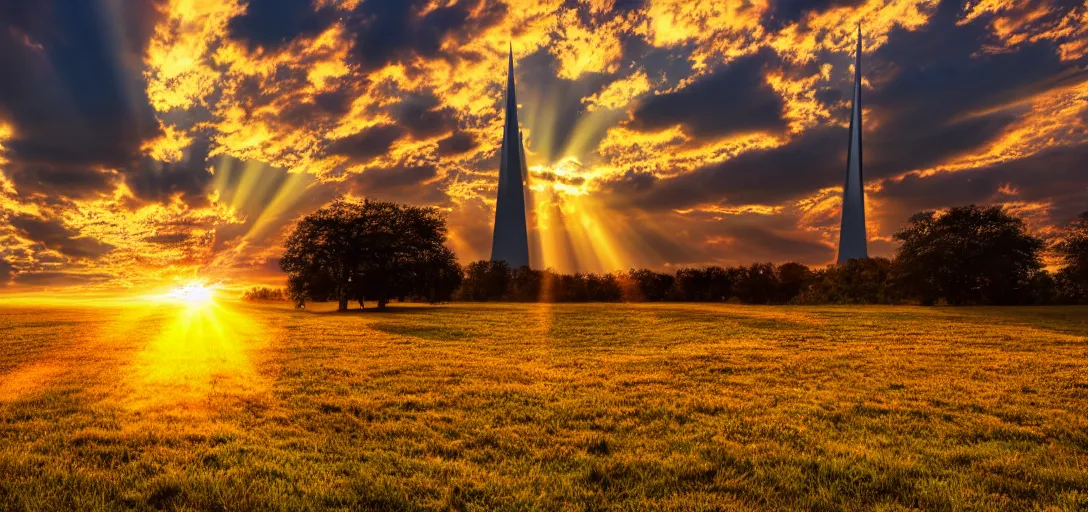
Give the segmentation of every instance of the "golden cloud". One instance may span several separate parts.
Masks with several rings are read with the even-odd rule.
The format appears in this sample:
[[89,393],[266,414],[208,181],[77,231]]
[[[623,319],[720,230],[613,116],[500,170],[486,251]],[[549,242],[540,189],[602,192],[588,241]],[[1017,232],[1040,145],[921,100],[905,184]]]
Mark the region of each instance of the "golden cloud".
[[1076,60],[1085,56],[1088,45],[1088,2],[1066,11],[1042,1],[1031,1],[983,0],[968,7],[959,23],[965,25],[987,17],[987,25],[994,36],[1001,42],[1003,46],[987,48],[992,52],[1011,51],[1022,45],[1046,41],[1058,41],[1058,52],[1062,60]]
[[[998,137],[974,151],[958,156],[938,166],[912,172],[921,176],[929,176],[939,173],[976,169],[1004,162],[1030,157],[1044,150],[1088,143],[1088,124],[1085,120],[1088,113],[1088,79],[1072,85],[1043,92],[1024,100],[1000,107],[1006,109],[1027,108],[1027,113],[1001,133]],[[992,113],[993,109],[984,113]]]
[[855,8],[843,6],[820,12],[809,12],[802,20],[789,25],[770,37],[769,46],[789,62],[801,64],[814,62],[822,51],[853,52],[859,23],[863,28],[865,51],[871,52],[887,43],[890,32],[894,29],[914,30],[925,25],[939,4],[939,0],[870,0]]
[[613,81],[598,93],[582,99],[582,103],[586,105],[588,112],[600,109],[615,109],[627,107],[633,100],[651,89],[651,85],[644,70],[639,70],[625,78]]
[[696,2],[685,0],[650,0],[640,32],[646,35],[650,43],[659,47],[673,47],[693,42],[698,46],[689,58],[696,70],[706,70],[712,63],[729,61],[757,50],[759,42],[765,34],[761,23],[770,6],[769,0],[747,0],[732,2]]
[[[785,146],[809,131],[844,124],[845,101],[832,104],[818,92],[842,87],[851,71],[843,58],[853,53],[857,24],[862,24],[867,55],[885,46],[896,30],[917,30],[929,24],[939,0],[872,0],[807,12],[795,21],[779,24],[769,0],[732,1],[648,0],[637,9],[618,9],[615,0],[511,0],[500,10],[488,2],[469,2],[465,31],[443,35],[435,52],[410,53],[373,67],[360,65],[350,10],[366,5],[357,0],[315,0],[313,9],[336,8],[342,13],[318,32],[298,36],[272,48],[253,47],[229,36],[230,22],[248,9],[243,0],[167,0],[144,55],[147,98],[162,124],[158,137],[143,141],[141,154],[163,162],[181,162],[196,139],[208,139],[212,157],[245,161],[243,172],[218,166],[199,208],[178,194],[155,204],[142,204],[124,184],[102,197],[48,206],[18,194],[5,160],[5,144],[15,136],[16,126],[0,123],[0,213],[58,217],[66,228],[115,248],[84,269],[8,230],[0,230],[0,250],[22,269],[70,267],[76,272],[107,272],[125,286],[266,260],[277,255],[277,236],[313,189],[344,191],[367,174],[402,168],[434,168],[414,186],[445,192],[436,202],[449,212],[452,244],[463,258],[484,257],[494,205],[508,47],[516,54],[520,92],[536,86],[520,62],[527,57],[547,57],[563,85],[582,87],[574,98],[547,98],[556,104],[524,105],[520,113],[529,153],[534,237],[544,263],[566,270],[610,270],[666,260],[651,238],[678,237],[675,226],[682,226],[691,245],[721,247],[731,236],[713,233],[713,225],[735,217],[777,219],[802,238],[832,245],[840,191],[832,186],[773,204],[701,204],[666,213],[668,220],[634,209],[615,211],[601,196],[610,182],[642,173],[664,181],[749,153]],[[679,92],[740,57],[767,55],[762,78],[781,100],[786,128],[697,138],[683,124],[644,132],[627,122],[638,102],[655,94]],[[991,140],[929,168],[906,171],[918,177],[976,169],[1037,154],[1048,149],[1088,143],[1088,82],[1068,83],[1072,73],[1049,90],[971,116],[1012,113],[1019,119]],[[983,23],[994,42],[982,51],[1011,52],[1033,43],[1049,42],[1064,62],[1078,61],[1088,53],[1088,5],[1066,10],[1050,2],[981,0],[965,6],[959,24]],[[397,134],[377,154],[334,151],[374,129]],[[408,130],[403,110],[419,99],[444,119],[431,130]],[[1002,199],[1041,219],[1053,207],[1005,194]],[[624,51],[648,47],[670,59],[663,69]],[[432,0],[411,13],[414,18],[464,4],[455,0]],[[881,181],[872,181],[867,209],[882,209]],[[865,110],[868,130],[877,127],[884,112]],[[580,116],[572,125],[561,125],[568,105]],[[887,237],[886,228],[870,222],[870,236]],[[247,202],[246,196],[267,198],[263,209]],[[451,136],[461,137],[457,152],[447,149]],[[103,169],[118,178],[122,170]]]
[[556,56],[559,62],[559,77],[573,80],[585,73],[613,73],[617,71],[622,54],[620,35],[633,30],[633,23],[625,17],[618,17],[590,28],[583,24],[576,9],[568,9],[559,13],[558,37],[548,46],[549,52]]
[[147,93],[153,107],[162,113],[175,109],[187,109],[195,105],[203,103],[205,98],[215,90],[219,74],[210,61],[212,45],[220,40],[230,19],[244,12],[244,6],[233,0],[170,0],[164,8],[164,18],[158,25],[147,51],[146,60]]

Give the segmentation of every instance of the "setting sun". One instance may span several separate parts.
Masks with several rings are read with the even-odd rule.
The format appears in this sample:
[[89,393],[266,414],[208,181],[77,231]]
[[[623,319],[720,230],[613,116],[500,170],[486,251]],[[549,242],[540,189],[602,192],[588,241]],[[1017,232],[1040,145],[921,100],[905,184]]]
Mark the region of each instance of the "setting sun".
[[214,301],[214,286],[208,286],[202,283],[189,283],[191,284],[175,288],[161,298],[185,303],[191,305],[201,305]]

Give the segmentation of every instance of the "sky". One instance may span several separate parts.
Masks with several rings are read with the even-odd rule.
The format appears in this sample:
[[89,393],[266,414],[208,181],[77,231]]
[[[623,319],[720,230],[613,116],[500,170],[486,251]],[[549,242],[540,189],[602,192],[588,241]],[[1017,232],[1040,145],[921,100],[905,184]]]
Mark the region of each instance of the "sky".
[[369,198],[438,207],[448,218],[451,246],[462,263],[489,258],[502,133],[507,50],[512,47],[529,174],[531,260],[534,266],[568,272],[795,261],[818,266],[834,262],[845,164],[856,26],[862,24],[863,36],[864,160],[870,256],[891,256],[897,247],[891,235],[915,212],[965,204],[1004,204],[1044,237],[1088,207],[1088,3],[1051,0],[579,0],[0,0],[0,292],[66,289],[134,290],[197,279],[236,284],[283,284],[277,263],[283,237],[295,220],[337,197]]

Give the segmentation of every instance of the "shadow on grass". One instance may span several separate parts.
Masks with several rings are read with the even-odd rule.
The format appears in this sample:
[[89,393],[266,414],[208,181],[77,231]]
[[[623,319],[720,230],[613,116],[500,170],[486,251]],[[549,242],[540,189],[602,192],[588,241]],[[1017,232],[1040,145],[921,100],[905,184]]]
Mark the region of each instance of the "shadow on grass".
[[309,308],[302,310],[307,313],[317,315],[341,315],[345,316],[358,315],[367,315],[371,314],[380,315],[423,314],[443,310],[444,306],[389,306],[384,309],[380,309],[376,307],[358,308],[350,308],[345,311],[339,311],[335,309],[327,310],[314,310]]
[[456,327],[433,325],[424,325],[408,323],[378,322],[368,326],[372,329],[389,334],[412,337],[430,341],[457,341],[477,337],[478,333],[474,331]]

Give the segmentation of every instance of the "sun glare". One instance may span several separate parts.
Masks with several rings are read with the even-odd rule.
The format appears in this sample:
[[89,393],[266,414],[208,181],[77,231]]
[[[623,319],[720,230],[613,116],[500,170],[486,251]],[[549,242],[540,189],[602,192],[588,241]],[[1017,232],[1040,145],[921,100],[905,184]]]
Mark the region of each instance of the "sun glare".
[[214,286],[208,286],[202,283],[192,283],[174,289],[161,297],[163,298],[195,306],[209,303],[214,300]]
[[195,412],[211,395],[244,394],[258,390],[262,384],[249,359],[249,351],[262,342],[261,332],[250,316],[234,307],[231,300],[220,300],[222,284],[199,281],[187,281],[156,295],[147,295],[142,299],[154,303],[151,307],[133,307],[115,330],[137,329],[118,336],[140,340],[142,349],[129,367],[127,404],[135,408],[174,407],[181,403],[186,411]]

